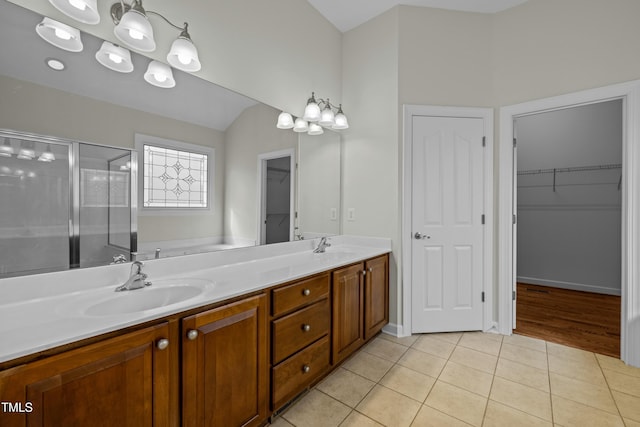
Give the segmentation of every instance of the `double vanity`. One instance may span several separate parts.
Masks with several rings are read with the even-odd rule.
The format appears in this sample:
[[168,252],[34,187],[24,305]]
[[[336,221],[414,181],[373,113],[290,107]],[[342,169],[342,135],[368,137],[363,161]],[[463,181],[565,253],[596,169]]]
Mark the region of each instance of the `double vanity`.
[[[314,253],[318,239],[148,261],[140,267],[124,264],[0,280],[4,297],[0,309],[0,399],[23,411],[0,412],[0,425],[115,425],[220,426],[262,425],[381,330],[388,321],[389,239],[336,236],[323,253]],[[132,284],[132,274],[139,274],[139,289],[114,292],[125,283]]]

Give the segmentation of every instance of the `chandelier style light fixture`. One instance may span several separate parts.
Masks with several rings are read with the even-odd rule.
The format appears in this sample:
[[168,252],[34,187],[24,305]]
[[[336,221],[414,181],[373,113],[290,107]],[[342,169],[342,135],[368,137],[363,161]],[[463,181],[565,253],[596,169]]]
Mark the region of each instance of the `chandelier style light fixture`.
[[325,99],[319,98],[316,100],[314,91],[308,100],[302,117],[294,118],[290,113],[283,111],[279,114],[278,121],[276,126],[280,129],[293,129],[294,132],[306,132],[310,135],[319,135],[323,133],[323,128],[337,130],[341,130],[349,128],[348,120],[342,109],[342,104],[336,106],[330,102],[329,98]]
[[[114,36],[127,48],[143,52],[153,52],[156,48],[153,28],[148,16],[153,15],[159,17],[180,32],[171,45],[167,58],[168,65],[152,60],[145,75],[145,80],[149,83],[162,88],[170,88],[176,86],[171,67],[190,73],[200,71],[201,65],[197,49],[190,37],[186,21],[182,26],[176,25],[160,13],[143,9],[142,0],[131,0],[129,4],[121,0],[111,5],[110,14],[114,24]],[[41,37],[56,47],[77,53],[83,49],[79,30],[45,17],[35,29]],[[88,24],[96,24],[101,22],[97,7],[97,0],[48,0],[51,4],[64,14],[80,22]],[[105,41],[95,56],[98,62],[111,70],[123,73],[129,73],[133,71],[130,51],[124,47]]]

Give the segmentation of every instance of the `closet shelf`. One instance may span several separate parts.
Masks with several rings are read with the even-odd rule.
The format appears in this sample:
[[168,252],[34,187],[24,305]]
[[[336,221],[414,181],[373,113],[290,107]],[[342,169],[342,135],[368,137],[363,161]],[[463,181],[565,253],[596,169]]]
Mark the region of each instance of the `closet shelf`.
[[519,175],[531,175],[553,173],[562,173],[573,172],[592,171],[612,169],[621,169],[622,165],[620,164],[605,164],[607,165],[583,166],[578,167],[556,168],[546,169],[524,170],[520,170],[516,173]]

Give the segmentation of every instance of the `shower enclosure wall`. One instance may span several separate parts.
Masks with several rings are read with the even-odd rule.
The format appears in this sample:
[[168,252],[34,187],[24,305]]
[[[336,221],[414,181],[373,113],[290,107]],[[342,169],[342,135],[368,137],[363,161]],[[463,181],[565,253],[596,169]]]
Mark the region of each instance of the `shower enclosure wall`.
[[120,254],[129,261],[137,249],[136,190],[137,152],[130,150],[4,130],[0,130],[0,277],[6,277],[109,264]]

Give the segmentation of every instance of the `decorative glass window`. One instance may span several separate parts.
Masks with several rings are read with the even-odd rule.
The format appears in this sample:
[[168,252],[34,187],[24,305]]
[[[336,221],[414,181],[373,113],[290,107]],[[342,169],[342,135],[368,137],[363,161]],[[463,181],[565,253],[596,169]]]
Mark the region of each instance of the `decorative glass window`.
[[[151,141],[142,143],[143,163],[142,161],[143,177],[142,208],[209,208],[209,154],[205,153],[207,147],[203,147],[202,152],[191,151],[191,144],[184,144],[185,148],[156,145]],[[176,145],[181,143],[174,142],[170,145]]]

